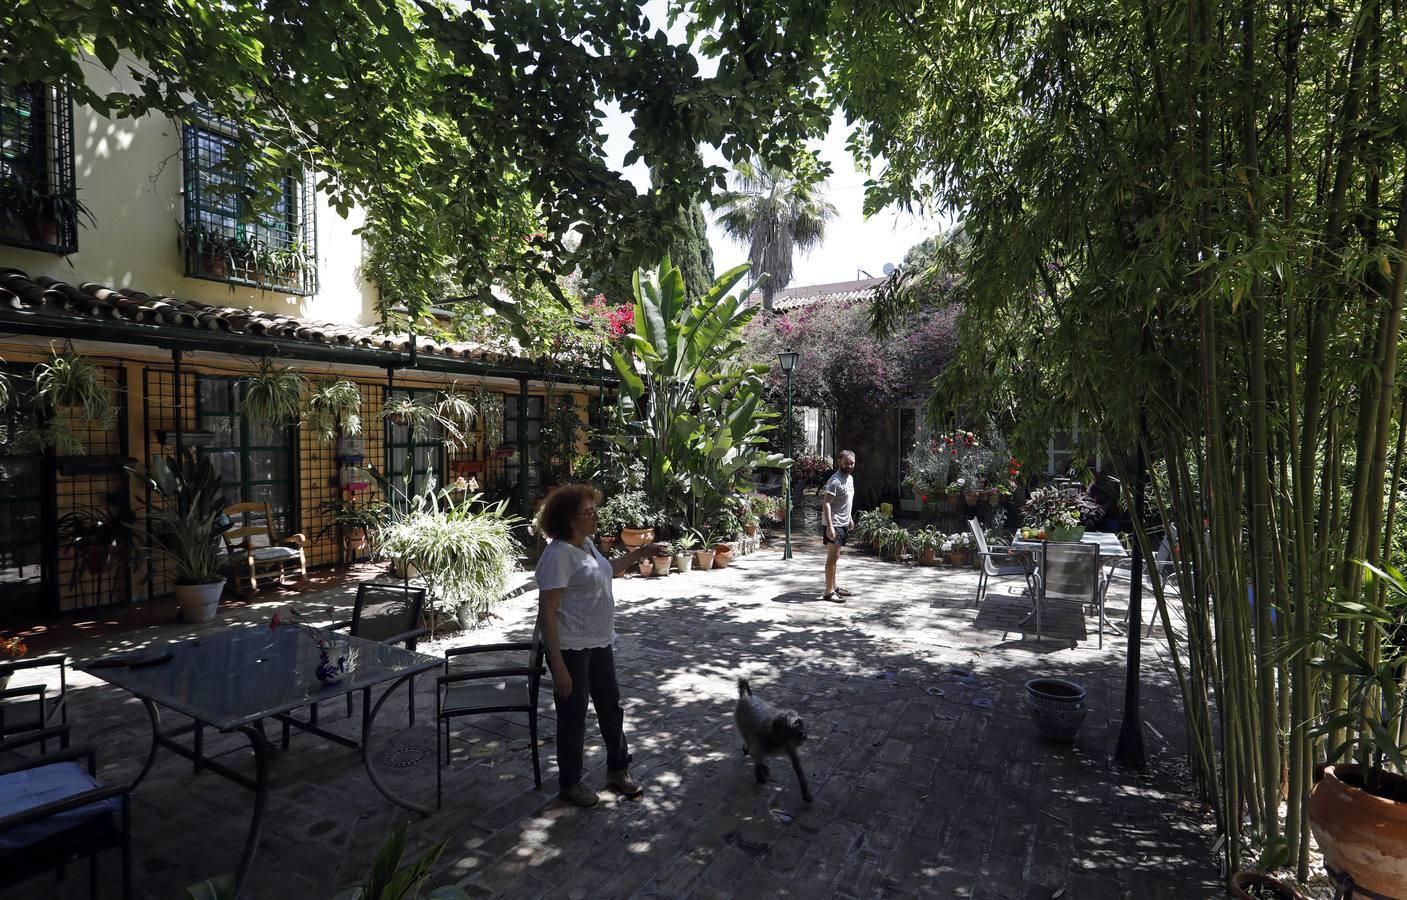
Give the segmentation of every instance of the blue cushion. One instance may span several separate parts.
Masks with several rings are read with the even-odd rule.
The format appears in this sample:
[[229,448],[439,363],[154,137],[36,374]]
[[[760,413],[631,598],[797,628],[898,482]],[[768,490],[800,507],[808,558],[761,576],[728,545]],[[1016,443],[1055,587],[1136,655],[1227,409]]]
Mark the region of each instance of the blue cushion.
[[[6,817],[100,787],[100,783],[76,762],[62,762],[0,776],[0,817]],[[109,798],[0,832],[0,851],[12,851],[26,847],[75,827],[97,816],[120,809],[120,798]]]

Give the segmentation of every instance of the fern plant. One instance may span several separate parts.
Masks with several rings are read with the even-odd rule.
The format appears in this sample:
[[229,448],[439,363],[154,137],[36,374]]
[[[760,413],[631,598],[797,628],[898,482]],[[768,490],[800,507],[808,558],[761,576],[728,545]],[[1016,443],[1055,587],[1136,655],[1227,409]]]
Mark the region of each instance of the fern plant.
[[361,393],[356,384],[345,379],[329,383],[316,383],[308,400],[308,411],[305,421],[312,433],[324,443],[331,443],[337,440],[338,435],[354,436],[361,433]]
[[42,420],[33,427],[25,430],[24,440],[39,450],[52,448],[61,454],[82,454],[84,446],[73,430],[72,423],[76,420],[85,420],[102,429],[111,427],[115,421],[116,405],[116,383],[101,367],[93,364],[72,350],[54,353],[52,359],[37,366],[34,372],[34,405]]
[[292,367],[276,365],[270,357],[260,359],[257,371],[242,379],[243,391],[240,412],[253,423],[275,426],[288,425],[297,420],[302,409],[302,396],[307,386],[307,380]]

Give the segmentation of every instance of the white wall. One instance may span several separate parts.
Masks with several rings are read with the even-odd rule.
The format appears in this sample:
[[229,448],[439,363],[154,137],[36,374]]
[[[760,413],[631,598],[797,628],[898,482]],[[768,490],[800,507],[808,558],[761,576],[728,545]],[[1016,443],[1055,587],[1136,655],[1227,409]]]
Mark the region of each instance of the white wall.
[[[345,220],[320,197],[317,203],[318,294],[306,297],[185,277],[183,256],[178,241],[178,224],[184,220],[180,123],[158,116],[114,121],[74,104],[74,148],[77,197],[93,214],[97,226],[78,228],[78,251],[68,257],[0,245],[0,265],[22,269],[31,276],[45,275],[73,283],[94,282],[212,304],[246,307],[316,320],[369,324],[375,323],[375,288],[358,275],[363,241],[352,232],[363,220],[358,210]],[[101,94],[113,89],[119,80],[89,60],[90,81]],[[126,72],[125,58],[117,71]]]

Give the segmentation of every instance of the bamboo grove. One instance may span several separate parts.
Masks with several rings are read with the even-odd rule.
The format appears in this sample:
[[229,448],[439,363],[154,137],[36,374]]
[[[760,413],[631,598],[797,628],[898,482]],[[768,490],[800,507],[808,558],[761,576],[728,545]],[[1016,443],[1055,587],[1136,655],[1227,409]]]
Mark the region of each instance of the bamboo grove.
[[834,61],[838,98],[863,117],[856,143],[887,166],[870,191],[872,203],[928,203],[959,213],[963,232],[931,272],[903,274],[875,310],[881,328],[908,312],[923,292],[903,289],[955,273],[961,302],[959,359],[936,384],[932,412],[993,410],[1030,453],[1077,418],[1130,487],[1140,447],[1154,475],[1146,493],[1160,523],[1137,530],[1147,554],[1170,527],[1180,542],[1179,594],[1154,588],[1185,706],[1190,762],[1199,790],[1216,812],[1227,866],[1290,864],[1307,876],[1310,838],[1304,813],[1313,764],[1335,753],[1386,747],[1388,767],[1404,740],[1402,717],[1372,735],[1350,705],[1347,658],[1372,667],[1400,653],[1403,617],[1358,615],[1385,606],[1384,580],[1367,578],[1360,561],[1401,564],[1404,517],[1397,513],[1407,426],[1407,380],[1397,372],[1407,246],[1407,91],[1407,32],[1401,0],[1340,5],[1318,2],[1076,2],[983,5],[954,2],[897,5],[879,35],[851,36]]

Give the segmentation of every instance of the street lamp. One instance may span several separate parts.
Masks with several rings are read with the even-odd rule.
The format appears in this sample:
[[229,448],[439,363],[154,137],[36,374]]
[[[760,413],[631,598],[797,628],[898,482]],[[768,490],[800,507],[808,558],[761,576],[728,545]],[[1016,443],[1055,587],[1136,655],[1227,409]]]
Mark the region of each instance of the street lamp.
[[[786,377],[786,388],[787,398],[784,424],[788,459],[792,459],[792,421],[791,398],[791,376],[800,355],[789,348],[779,354],[780,366]],[[785,537],[784,560],[792,559],[791,538],[792,485],[790,469],[784,481],[785,487]]]

